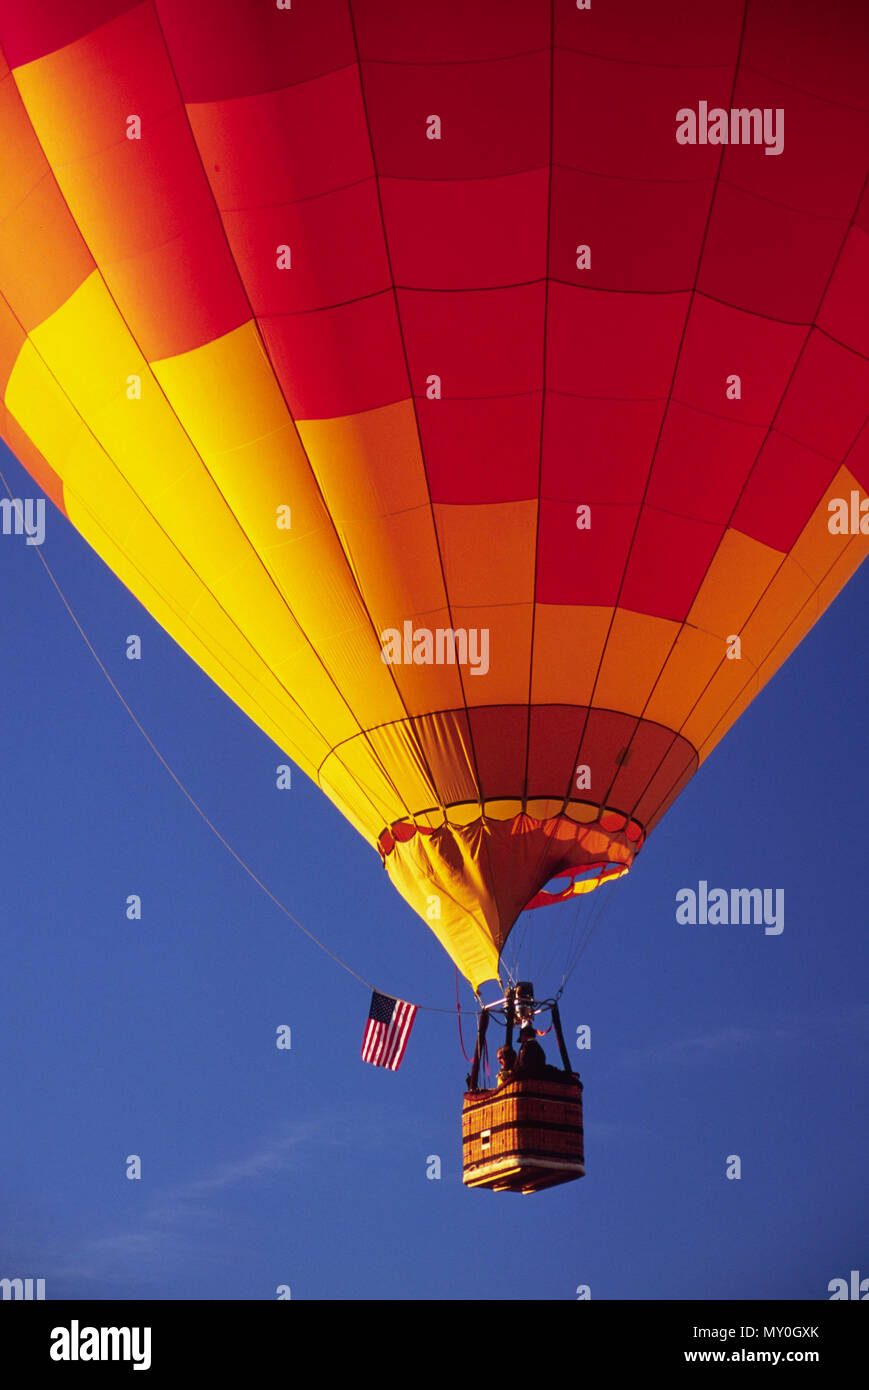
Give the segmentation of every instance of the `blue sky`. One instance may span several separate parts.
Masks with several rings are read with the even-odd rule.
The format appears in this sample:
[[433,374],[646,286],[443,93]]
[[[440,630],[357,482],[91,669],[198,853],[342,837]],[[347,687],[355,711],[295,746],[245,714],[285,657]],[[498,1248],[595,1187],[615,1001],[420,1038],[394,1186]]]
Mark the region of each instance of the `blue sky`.
[[[85,647],[38,559],[21,537],[0,536],[0,704],[5,740],[0,842],[4,911],[0,996],[5,1104],[0,1193],[0,1277],[45,1277],[47,1298],[273,1299],[283,1283],[296,1299],[572,1299],[584,1283],[594,1299],[826,1299],[829,1280],[869,1266],[867,1207],[869,1028],[865,893],[867,618],[869,573],[859,573],[666,814],[626,878],[606,889],[601,919],[561,1000],[567,1032],[590,1025],[592,1049],[576,1055],[585,1086],[587,1178],[529,1199],[462,1189],[460,1111],[465,1072],[454,1014],[422,1011],[398,1074],[367,1067],[359,1057],[369,993],[305,938],[253,884],[187,803],[134,726]],[[301,772],[286,793],[275,789],[275,769],[284,757],[160,630],[64,520],[49,507],[43,554],[120,689],[173,769],[240,855],[309,929],[378,989],[441,1010],[455,1007],[455,969],[391,887],[377,857]],[[775,937],[754,926],[677,925],[675,893],[704,879],[712,886],[784,889],[784,931]],[[533,974],[574,924],[574,906],[533,913],[523,957],[540,993],[557,987],[561,973]],[[15,495],[34,496],[33,483],[4,448],[2,468]],[[143,660],[125,660],[127,634],[142,635]],[[142,895],[142,921],[125,919],[127,894]],[[125,1178],[127,1155],[142,1156],[142,1180]],[[276,1028],[292,1027],[292,1050],[275,1049]],[[741,1156],[742,1179],[724,1178],[729,1154]],[[427,1180],[426,1159],[441,1156],[442,1179]]]

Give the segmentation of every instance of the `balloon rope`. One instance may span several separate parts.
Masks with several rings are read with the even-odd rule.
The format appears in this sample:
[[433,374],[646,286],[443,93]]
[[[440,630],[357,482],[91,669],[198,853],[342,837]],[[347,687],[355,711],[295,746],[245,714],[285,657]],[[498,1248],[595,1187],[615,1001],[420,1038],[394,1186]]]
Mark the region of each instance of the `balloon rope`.
[[[608,913],[612,899],[612,886],[603,889],[605,896],[601,902],[594,904],[587,931],[582,941],[575,959],[566,967],[561,986],[562,991],[578,965],[594,933],[603,922]],[[597,892],[601,891],[600,887]]]
[[457,965],[455,971],[456,1001],[456,1010],[461,1050],[466,1061],[469,1065],[472,1064],[472,1060],[468,1055],[464,1046],[461,1019],[461,1015],[459,991],[459,973]]
[[[183,783],[147,732],[112,677],[95,649],[39,547],[35,550],[51,582],[90,653],[106,680],[128,715],[156,757],[189,803],[219,841],[241,868],[280,911],[321,950],[344,970],[373,992],[386,993],[379,990],[332,951],[299,921],[259,877],[227,840]],[[433,1012],[452,1013],[452,1009],[417,1004],[417,1008]],[[0,469],[0,480],[11,499],[12,494],[4,474]],[[472,1017],[474,1011],[465,1011]]]

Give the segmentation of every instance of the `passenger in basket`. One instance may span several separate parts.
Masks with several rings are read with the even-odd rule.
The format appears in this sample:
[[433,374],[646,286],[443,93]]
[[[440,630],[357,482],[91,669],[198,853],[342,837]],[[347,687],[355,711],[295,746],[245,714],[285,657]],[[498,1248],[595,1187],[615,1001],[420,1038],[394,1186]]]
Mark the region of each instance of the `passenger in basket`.
[[497,1050],[498,1060],[501,1068],[497,1077],[497,1087],[508,1083],[514,1079],[513,1074],[516,1062],[516,1053],[512,1047],[504,1046]]

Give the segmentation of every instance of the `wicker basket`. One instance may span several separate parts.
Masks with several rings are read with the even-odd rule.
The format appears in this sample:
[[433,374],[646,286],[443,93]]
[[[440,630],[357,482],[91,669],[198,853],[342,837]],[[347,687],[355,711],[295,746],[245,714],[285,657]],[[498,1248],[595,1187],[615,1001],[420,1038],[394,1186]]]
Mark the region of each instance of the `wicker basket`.
[[463,1107],[463,1164],[465,1185],[529,1193],[584,1176],[582,1113],[582,1084],[576,1075],[564,1073],[564,1079],[519,1079],[493,1090],[465,1092]]

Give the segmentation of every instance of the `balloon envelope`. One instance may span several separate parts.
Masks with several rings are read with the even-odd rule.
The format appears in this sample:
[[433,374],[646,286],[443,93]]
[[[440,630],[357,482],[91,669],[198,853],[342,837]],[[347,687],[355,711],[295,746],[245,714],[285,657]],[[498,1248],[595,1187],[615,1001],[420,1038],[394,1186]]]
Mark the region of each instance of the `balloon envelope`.
[[777,3],[542,5],[536,0],[414,5],[394,0],[319,0],[314,4],[86,1],[0,5],[0,370],[3,435],[35,479],[131,591],[200,666],[310,775],[381,855],[393,880],[474,985],[497,974],[499,952],[517,915],[552,877],[599,863],[626,867],[679,791],[841,588],[866,552],[860,509],[869,477],[866,152],[865,35],[858,5]]

